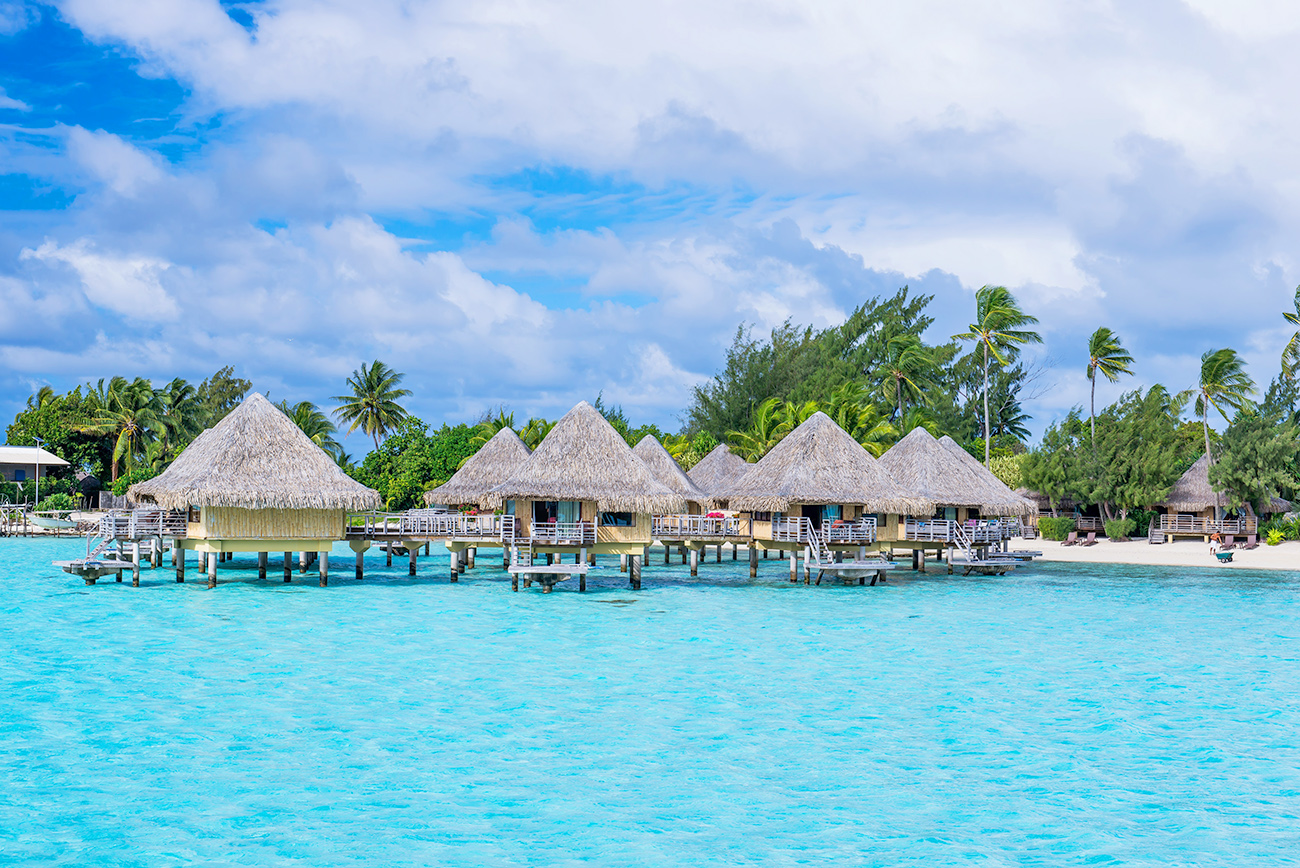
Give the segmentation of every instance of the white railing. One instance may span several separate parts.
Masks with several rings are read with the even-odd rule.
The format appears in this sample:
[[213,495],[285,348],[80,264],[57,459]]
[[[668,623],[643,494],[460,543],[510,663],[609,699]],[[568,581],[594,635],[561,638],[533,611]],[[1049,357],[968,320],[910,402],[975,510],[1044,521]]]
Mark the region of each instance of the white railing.
[[651,521],[651,534],[655,538],[735,537],[750,536],[752,523],[750,520],[731,517],[708,517],[701,515],[655,515]]
[[823,524],[822,534],[828,544],[867,544],[874,543],[877,538],[877,523],[875,518],[867,517],[852,521],[838,520],[828,524]]
[[534,544],[592,546],[596,541],[596,529],[592,522],[581,521],[577,522],[558,522],[536,523],[532,525],[530,536]]
[[1166,515],[1160,515],[1159,530],[1165,533],[1174,533],[1207,535],[1217,532],[1222,533],[1245,534],[1257,532],[1258,522],[1254,517],[1221,520],[1185,515]]
[[111,510],[101,517],[93,535],[105,539],[139,539],[150,536],[159,536],[175,538],[186,538],[188,522],[186,512],[174,512],[157,509],[134,509],[127,511]]
[[792,518],[788,517],[773,517],[771,524],[772,541],[801,542],[807,542],[806,529],[811,523],[805,524],[805,520],[801,517]]
[[958,521],[939,519],[922,520],[906,519],[903,526],[903,539],[907,541],[946,542],[954,541]]

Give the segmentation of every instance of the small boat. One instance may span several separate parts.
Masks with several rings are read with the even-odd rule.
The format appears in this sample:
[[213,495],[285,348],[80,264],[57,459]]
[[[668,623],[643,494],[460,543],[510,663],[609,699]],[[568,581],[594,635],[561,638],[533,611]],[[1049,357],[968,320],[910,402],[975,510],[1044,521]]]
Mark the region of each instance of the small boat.
[[29,517],[30,522],[38,527],[50,530],[67,530],[76,528],[76,523],[68,518],[60,518],[56,512],[51,514],[31,514]]

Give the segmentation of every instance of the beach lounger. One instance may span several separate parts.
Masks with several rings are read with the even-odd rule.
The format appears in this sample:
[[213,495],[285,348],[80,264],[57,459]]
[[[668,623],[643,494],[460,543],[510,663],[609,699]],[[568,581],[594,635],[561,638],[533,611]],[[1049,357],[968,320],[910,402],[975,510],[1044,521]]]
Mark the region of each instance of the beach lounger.
[[1257,535],[1253,534],[1248,535],[1247,540],[1241,547],[1245,550],[1252,550],[1258,548]]
[[1220,551],[1215,553],[1215,556],[1220,564],[1231,563],[1233,560],[1233,552],[1229,551]]
[[1230,535],[1225,535],[1224,542],[1220,550],[1231,550],[1236,548],[1237,546],[1234,541],[1234,536],[1229,534]]
[[1077,532],[1071,531],[1068,535],[1066,540],[1062,542],[1062,546],[1072,546],[1078,544]]
[[1092,546],[1097,544],[1096,536],[1096,532],[1088,532],[1086,540],[1080,542],[1080,546]]

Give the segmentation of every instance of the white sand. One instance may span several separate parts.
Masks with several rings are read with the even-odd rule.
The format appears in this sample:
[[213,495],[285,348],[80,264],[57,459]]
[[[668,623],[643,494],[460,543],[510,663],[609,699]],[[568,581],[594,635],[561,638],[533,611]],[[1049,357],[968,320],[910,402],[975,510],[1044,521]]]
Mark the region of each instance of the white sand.
[[[1017,540],[1011,541],[1010,549],[1043,551],[1043,561],[1113,563],[1170,566],[1217,567],[1219,562],[1210,554],[1208,545],[1199,540],[1189,540],[1153,545],[1142,539],[1125,542],[1113,542],[1103,538],[1090,548],[1079,545],[1067,547],[1058,542],[1043,540]],[[1234,559],[1231,563],[1222,565],[1224,569],[1259,569],[1300,571],[1300,542],[1292,541],[1275,546],[1269,546],[1261,542],[1258,548],[1248,551],[1238,548],[1233,550]]]

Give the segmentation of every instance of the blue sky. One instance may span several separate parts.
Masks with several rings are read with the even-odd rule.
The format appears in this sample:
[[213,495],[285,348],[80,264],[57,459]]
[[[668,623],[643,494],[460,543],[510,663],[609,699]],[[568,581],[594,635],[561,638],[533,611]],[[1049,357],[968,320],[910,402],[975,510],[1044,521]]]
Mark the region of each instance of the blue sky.
[[[1285,2],[1017,3],[660,2],[633,7],[597,2],[368,3],[69,0],[49,5],[0,0],[0,414],[8,418],[37,386],[63,388],[111,374],[200,378],[228,363],[275,398],[326,402],[358,364],[378,357],[408,375],[412,409],[431,422],[467,420],[496,405],[553,417],[600,392],[638,419],[676,428],[692,387],[716,371],[738,323],[833,325],[862,300],[904,285],[935,295],[936,341],[969,323],[977,286],[1005,283],[1042,322],[1046,388],[1028,404],[1037,431],[1086,398],[1084,341],[1099,324],[1118,330],[1138,360],[1135,384],[1191,385],[1201,352],[1227,344],[1243,352],[1262,386],[1274,376],[1288,331],[1281,317],[1299,283],[1295,42],[1300,12]],[[1099,401],[1113,399],[1121,387],[1100,386]]]

